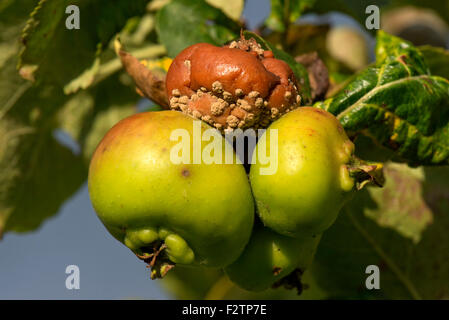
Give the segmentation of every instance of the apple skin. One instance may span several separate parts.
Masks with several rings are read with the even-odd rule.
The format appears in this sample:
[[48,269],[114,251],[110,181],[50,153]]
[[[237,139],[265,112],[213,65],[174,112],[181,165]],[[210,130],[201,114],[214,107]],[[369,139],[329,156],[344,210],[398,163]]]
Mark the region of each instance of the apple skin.
[[[135,114],[121,121],[111,128],[99,144],[91,160],[88,179],[89,194],[94,208],[102,222],[112,235],[141,257],[151,255],[153,244],[166,243],[165,254],[172,263],[176,264],[211,267],[223,267],[231,263],[239,257],[250,237],[254,219],[254,205],[249,182],[243,166],[237,163],[231,164],[174,164],[170,159],[171,148],[181,140],[170,141],[170,135],[176,129],[185,129],[193,140],[193,122],[198,120],[176,111],[161,111]],[[201,121],[201,132],[212,128]],[[190,154],[193,155],[193,143],[190,139]],[[207,143],[202,142],[203,151]]]
[[256,225],[250,240],[243,253],[235,262],[224,269],[230,280],[240,287],[249,291],[260,291],[265,290],[271,287],[278,281],[287,276],[296,269],[300,269],[303,272],[307,269],[313,260],[316,250],[322,235],[317,235],[300,238],[292,238],[281,235],[261,225]]
[[[254,158],[255,164],[251,165],[250,178],[253,194],[255,198],[259,216],[264,225],[283,235],[294,237],[301,237],[308,235],[320,234],[332,225],[336,219],[341,208],[354,192],[355,188],[355,180],[350,176],[348,168],[353,158],[354,146],[347,136],[343,128],[337,119],[327,111],[312,107],[300,107],[277,120],[266,131],[277,130],[278,134],[277,146],[278,158],[278,165],[277,170],[274,174],[262,175],[260,169],[266,167]],[[270,146],[272,134],[265,132],[258,143]]]

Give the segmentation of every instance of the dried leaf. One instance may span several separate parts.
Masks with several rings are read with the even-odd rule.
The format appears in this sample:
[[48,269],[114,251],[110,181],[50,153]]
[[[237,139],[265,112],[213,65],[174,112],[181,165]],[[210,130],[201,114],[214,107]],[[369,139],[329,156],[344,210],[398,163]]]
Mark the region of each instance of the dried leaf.
[[311,52],[296,57],[295,60],[304,66],[307,70],[309,77],[312,99],[314,101],[322,99],[325,95],[329,87],[329,76],[327,68],[316,52]]
[[115,44],[116,52],[120,58],[123,66],[128,74],[131,76],[140,92],[146,97],[163,107],[168,109],[168,99],[165,87],[165,78],[149,69],[135,57],[123,50],[119,39],[116,39]]

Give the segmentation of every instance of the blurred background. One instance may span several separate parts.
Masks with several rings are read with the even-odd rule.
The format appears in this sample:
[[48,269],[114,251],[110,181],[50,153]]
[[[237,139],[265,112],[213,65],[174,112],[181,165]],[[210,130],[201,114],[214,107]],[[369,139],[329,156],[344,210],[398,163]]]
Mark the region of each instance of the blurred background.
[[[44,221],[36,230],[26,233],[7,232],[0,242],[0,299],[149,299],[245,297],[250,298],[297,298],[295,293],[280,289],[271,292],[251,295],[233,287],[218,271],[212,270],[200,274],[186,270],[181,270],[162,281],[151,281],[148,269],[124,246],[113,238],[105,229],[97,217],[90,204],[86,183],[82,183],[81,188],[60,207],[56,215]],[[373,61],[375,40],[373,32],[368,32],[354,17],[342,12],[331,11],[327,13],[305,13],[296,23],[284,44],[292,53],[301,54],[312,49],[318,52],[329,68],[331,79],[335,85]],[[441,1],[446,12],[441,16],[432,8],[433,3],[438,10],[437,1],[433,1],[428,9],[399,5],[382,14],[381,28],[411,41],[417,45],[430,45],[447,48],[449,35],[444,15],[448,14],[447,2]],[[267,31],[260,27],[270,14],[270,0],[247,0],[242,14],[248,29],[257,29],[262,35]],[[68,290],[65,286],[66,275],[65,270],[68,265],[77,265],[80,269],[80,290]],[[57,140],[77,154],[81,153],[79,144],[65,131],[59,130],[53,132]],[[318,286],[312,286],[314,279],[308,279],[309,289],[300,298],[321,298],[329,296],[319,290]],[[139,104],[139,111],[151,107],[151,102],[142,98]],[[360,15],[365,16],[364,9],[354,1],[353,9],[361,11]],[[267,40],[274,41],[281,33],[270,33]]]

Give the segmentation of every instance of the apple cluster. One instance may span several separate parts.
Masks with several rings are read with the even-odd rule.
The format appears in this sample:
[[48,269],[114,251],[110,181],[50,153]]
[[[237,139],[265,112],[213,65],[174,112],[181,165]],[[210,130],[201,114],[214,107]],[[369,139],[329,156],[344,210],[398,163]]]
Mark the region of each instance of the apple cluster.
[[[90,163],[88,185],[93,206],[107,230],[150,266],[152,278],[162,277],[176,265],[223,268],[230,279],[242,288],[258,291],[280,284],[291,285],[291,275],[300,275],[311,262],[322,233],[333,224],[341,208],[356,188],[356,182],[350,171],[353,160],[354,146],[336,118],[326,111],[312,107],[299,107],[300,99],[297,81],[286,63],[275,58],[272,52],[263,50],[255,41],[239,40],[220,48],[206,44],[193,45],[180,53],[174,60],[167,74],[166,85],[172,110],[140,113],[122,120],[109,130],[97,147]],[[173,163],[171,156],[177,142],[173,138],[173,131],[181,129],[193,136],[194,122],[200,122],[199,131],[214,130],[219,134],[214,138],[221,139],[224,153],[228,143],[221,134],[240,128],[252,128],[269,127],[256,144],[272,145],[277,154],[277,170],[271,174],[261,174],[264,163],[254,159],[248,173],[241,163]],[[275,142],[271,139],[270,130],[276,130],[278,138]],[[193,142],[187,150],[190,154],[195,146]]]

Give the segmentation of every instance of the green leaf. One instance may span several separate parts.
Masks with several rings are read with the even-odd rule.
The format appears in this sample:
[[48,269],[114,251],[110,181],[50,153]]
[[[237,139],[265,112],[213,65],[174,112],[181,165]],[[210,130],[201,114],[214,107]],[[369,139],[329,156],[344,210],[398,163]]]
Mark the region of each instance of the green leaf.
[[240,26],[218,9],[209,5],[203,0],[174,0],[165,6],[158,12],[156,28],[158,33],[160,42],[167,48],[168,56],[173,58],[181,51],[185,48],[191,45],[202,42],[210,43],[216,45],[221,45],[234,38],[239,30]]
[[5,25],[12,24],[18,22],[22,23],[28,16],[33,7],[37,4],[35,0],[24,0],[19,3],[13,0],[2,0],[0,3],[0,18],[1,23]]
[[2,78],[7,79],[5,86],[1,86],[0,95],[5,102],[0,105],[0,165],[1,169],[0,174],[0,234],[9,231],[15,231],[20,232],[34,230],[47,218],[55,214],[64,201],[70,197],[80,186],[85,179],[86,174],[85,167],[80,157],[67,148],[59,144],[54,137],[54,133],[57,128],[54,118],[54,113],[66,99],[60,90],[47,86],[31,87],[30,83],[20,78],[15,69],[16,58],[12,56],[1,70]]
[[53,138],[51,130],[40,130],[36,128],[24,126],[10,119],[1,119],[0,124],[0,164],[2,170],[0,174],[0,234],[9,231],[22,232],[34,230],[47,218],[55,214],[59,208],[81,185],[85,178],[85,168],[79,157],[75,155],[68,149],[62,146]]
[[376,56],[376,64],[365,69],[352,81],[331,98],[315,105],[332,113],[338,118],[347,132],[351,135],[361,133],[370,137],[380,144],[395,151],[395,159],[415,165],[435,165],[449,162],[449,81],[441,77],[431,75],[420,52],[408,42],[379,30],[377,39]]
[[431,74],[440,76],[449,79],[449,51],[443,48],[428,46],[422,46],[418,49],[424,57],[425,61],[428,66],[430,70]]
[[[395,191],[396,199],[402,206],[407,207],[410,197],[423,198],[432,210],[433,221],[422,233],[421,240],[417,243],[403,237],[397,232],[389,228],[384,228],[363,213],[367,210],[383,210],[384,206],[372,198],[366,189],[358,193],[353,201],[348,204],[332,227],[324,233],[311,271],[319,287],[328,292],[328,297],[337,298],[368,298],[401,299],[419,298],[430,299],[443,299],[449,297],[449,235],[446,231],[449,227],[449,183],[449,168],[425,168],[425,181],[420,181],[422,187],[407,190],[408,196],[399,196],[400,189]],[[365,268],[369,265],[377,265],[380,269],[380,290],[367,290],[365,286],[366,275]],[[428,208],[422,207],[423,211],[418,210],[414,214],[425,214]],[[384,216],[379,211],[378,216]]]
[[82,74],[75,78],[67,84],[64,88],[64,92],[67,94],[74,93],[78,91],[80,89],[85,89],[92,85],[93,82],[100,69],[100,58],[96,57],[98,58],[95,58],[93,63],[91,67],[85,70]]
[[[109,129],[119,121],[137,111],[136,105],[141,98],[136,92],[132,83],[123,84],[120,80],[124,75],[117,74],[111,77],[86,91],[81,91],[65,104],[58,114],[58,125],[72,136],[74,140],[79,143],[84,161],[87,165],[98,144]],[[128,76],[125,77],[131,82]]]
[[23,27],[24,26],[29,12],[23,9],[30,4],[30,0],[24,2],[19,4],[16,2],[9,2],[5,1],[0,4],[0,68],[2,68],[4,64],[11,56],[16,54],[19,47],[19,43],[17,40]]
[[244,35],[246,39],[254,38],[262,47],[263,49],[272,51],[276,58],[284,61],[290,66],[294,73],[298,82],[300,94],[302,98],[303,103],[306,104],[310,103],[312,101],[310,84],[306,68],[299,63],[295,61],[295,59],[287,53],[277,48],[273,45],[266,41],[255,33],[249,31],[245,31]]
[[114,102],[114,105],[108,106],[109,107],[95,112],[95,116],[88,133],[84,138],[82,142],[82,151],[86,162],[90,161],[91,157],[97,146],[108,130],[114,126],[117,122],[135,113],[136,112],[135,103],[131,103],[128,101],[127,103],[121,104]]
[[271,11],[269,16],[264,23],[270,28],[275,31],[283,32],[288,29],[289,24],[295,22],[301,15],[305,10],[313,7],[315,0],[271,0]]
[[70,97],[58,111],[56,115],[56,119],[59,128],[68,134],[72,139],[80,144],[81,141],[84,134],[84,130],[85,122],[88,122],[94,112],[95,104],[95,98],[89,90],[84,90],[78,92]]
[[234,20],[238,21],[243,11],[244,7],[244,0],[206,0],[207,2],[213,6],[218,8],[224,12],[227,16]]
[[[31,67],[32,72],[27,74],[28,78],[60,85],[65,85],[72,79],[78,76],[91,66],[101,50],[110,40],[125,24],[128,18],[145,13],[146,0],[130,1],[123,0],[111,2],[106,0],[68,1],[40,0],[38,4],[34,9],[23,31],[22,38],[23,45],[20,57],[19,67],[28,71]],[[70,30],[66,28],[65,21],[68,16],[65,12],[66,6],[71,5],[78,5],[80,12],[80,30]]]
[[[20,37],[21,31],[25,25],[31,10],[35,4],[35,0],[24,0],[19,2],[17,1],[5,1],[5,0],[0,3],[0,70],[4,66],[8,59],[17,54],[20,43],[18,40]],[[5,82],[1,85],[7,85],[8,79],[1,77],[0,81]],[[0,97],[0,101],[2,101],[1,96]]]

